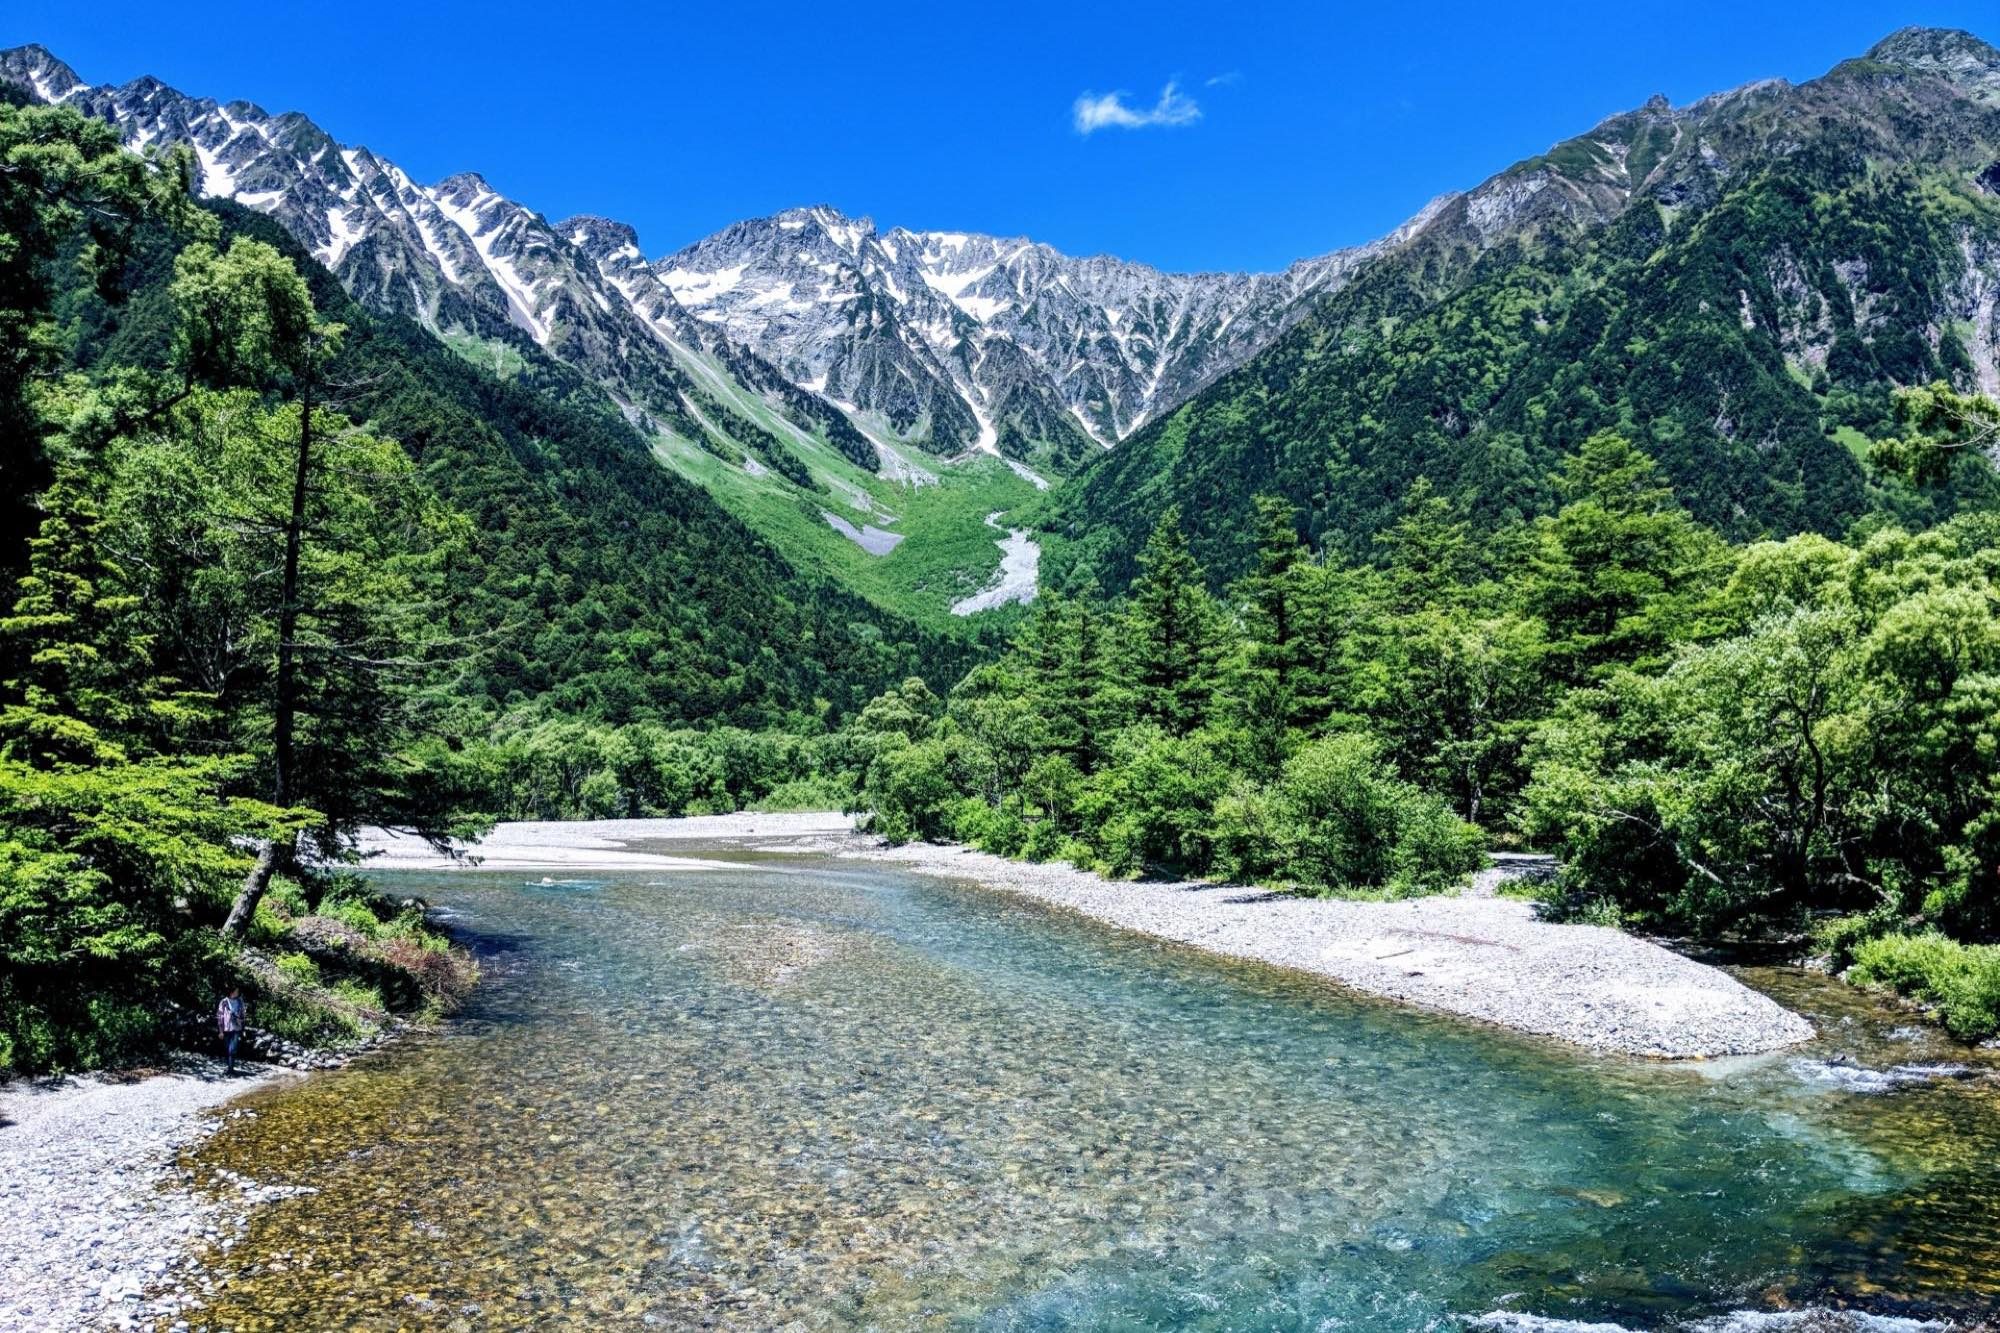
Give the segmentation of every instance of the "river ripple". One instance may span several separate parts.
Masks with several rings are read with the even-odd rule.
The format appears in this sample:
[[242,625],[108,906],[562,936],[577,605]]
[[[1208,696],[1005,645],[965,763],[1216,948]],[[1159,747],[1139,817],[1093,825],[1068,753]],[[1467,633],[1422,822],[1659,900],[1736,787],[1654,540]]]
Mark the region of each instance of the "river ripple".
[[1829,1037],[1806,1051],[1698,1068],[1599,1058],[1358,998],[1315,980],[1122,935],[1021,901],[877,867],[792,860],[731,870],[535,886],[518,875],[383,876],[452,910],[487,950],[487,979],[461,1018],[337,1073],[250,1099],[193,1163],[318,1190],[259,1209],[242,1244],[208,1258],[222,1284],[196,1326],[244,1328],[607,1327],[1091,1329],[1444,1328],[1495,1309],[1652,1329],[1740,1310],[1806,1305],[1969,1317],[2000,1299],[2000,1105],[1985,1078],[1915,1081],[1859,1092],[1841,1064],[1935,1063],[1931,1038],[1889,1034],[1887,1011],[1779,973],[1745,975],[1828,1004]]

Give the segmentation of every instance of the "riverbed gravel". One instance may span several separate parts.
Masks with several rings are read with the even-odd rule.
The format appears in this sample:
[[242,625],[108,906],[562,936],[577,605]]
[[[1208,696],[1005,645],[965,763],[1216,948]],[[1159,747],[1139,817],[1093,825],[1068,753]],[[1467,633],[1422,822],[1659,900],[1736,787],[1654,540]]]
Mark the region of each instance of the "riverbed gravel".
[[1540,921],[1532,902],[1506,897],[1444,895],[1396,901],[1309,899],[1252,888],[1196,882],[1112,881],[1059,863],[1029,864],[954,846],[859,847],[849,853],[1032,898],[1118,927],[1223,954],[1323,975],[1360,991],[1601,1051],[1661,1058],[1698,1058],[1757,1053],[1799,1044],[1815,1035],[1807,1021],[1719,970],[1617,929]]
[[121,1077],[95,1076],[0,1085],[0,1330],[59,1330],[146,1327],[183,1328],[178,1316],[203,1287],[195,1256],[208,1245],[233,1244],[249,1207],[274,1196],[273,1188],[233,1179],[218,1181],[215,1191],[195,1190],[178,1156],[235,1111],[216,1109],[248,1089],[298,1075],[282,1068],[252,1067],[226,1078],[216,1060],[184,1056],[170,1072]]

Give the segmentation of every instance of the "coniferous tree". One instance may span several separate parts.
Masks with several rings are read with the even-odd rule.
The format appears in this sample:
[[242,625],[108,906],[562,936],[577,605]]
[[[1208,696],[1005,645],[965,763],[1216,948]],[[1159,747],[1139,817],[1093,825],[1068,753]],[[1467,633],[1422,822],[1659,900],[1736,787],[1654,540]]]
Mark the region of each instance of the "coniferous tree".
[[1221,645],[1219,615],[1206,590],[1203,572],[1189,550],[1175,510],[1161,518],[1140,557],[1141,573],[1132,586],[1122,627],[1127,676],[1136,715],[1175,735],[1186,735],[1208,719],[1216,687]]
[[1306,641],[1301,602],[1301,573],[1310,567],[1310,553],[1297,533],[1295,508],[1278,498],[1257,497],[1256,516],[1259,531],[1255,568],[1234,589],[1244,617],[1244,645],[1231,685],[1234,722],[1247,740],[1251,766],[1260,777],[1270,778],[1285,761],[1295,717],[1301,650]]
[[52,304],[66,277],[56,261],[64,246],[82,236],[84,265],[101,296],[116,299],[133,232],[142,217],[198,233],[213,230],[213,222],[194,212],[188,190],[189,156],[184,148],[161,158],[145,158],[125,150],[116,128],[66,107],[0,105],[0,281],[0,568],[18,571],[23,545],[40,521],[27,502],[51,479],[44,438],[50,424],[33,390],[61,364],[66,341],[51,316]]
[[1542,550],[1525,593],[1529,606],[1547,625],[1552,667],[1570,685],[1591,680],[1620,665],[1655,661],[1668,643],[1693,629],[1697,595],[1725,557],[1720,540],[1681,510],[1653,459],[1620,434],[1605,432],[1592,436],[1563,465],[1555,481],[1566,502],[1556,515],[1541,522]]
[[1402,516],[1375,539],[1386,554],[1393,612],[1400,614],[1461,601],[1476,577],[1471,530],[1450,499],[1437,493],[1427,478],[1418,477],[1406,494]]
[[1103,613],[1088,602],[1055,594],[1040,599],[1022,635],[1022,660],[1033,681],[1033,692],[1047,728],[1050,748],[1068,759],[1081,774],[1093,772],[1106,752],[1109,736],[1118,724],[1123,698],[1112,673],[1113,658],[1107,642],[1107,624]]

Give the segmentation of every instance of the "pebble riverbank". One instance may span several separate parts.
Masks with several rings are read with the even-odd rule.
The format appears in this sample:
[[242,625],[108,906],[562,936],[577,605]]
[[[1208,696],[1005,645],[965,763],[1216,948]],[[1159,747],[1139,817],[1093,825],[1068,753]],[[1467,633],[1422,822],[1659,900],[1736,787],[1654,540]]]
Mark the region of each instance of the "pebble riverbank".
[[91,1076],[0,1085],[0,1330],[62,1330],[143,1327],[187,1328],[179,1312],[198,1298],[205,1284],[195,1258],[206,1245],[229,1246],[241,1232],[249,1207],[286,1191],[244,1180],[221,1180],[216,1191],[196,1191],[177,1158],[228,1116],[245,1112],[215,1109],[250,1089],[300,1075],[289,1069],[240,1065],[237,1076],[225,1076],[218,1060],[186,1056],[168,1072],[134,1076]]
[[1719,970],[1617,929],[1539,921],[1532,902],[1492,896],[1437,896],[1390,902],[1303,898],[1240,886],[1188,882],[1114,881],[1061,864],[1028,864],[958,847],[912,844],[849,853],[1036,899],[1125,929],[1223,954],[1322,975],[1367,993],[1555,1039],[1592,1050],[1662,1058],[1698,1058],[1758,1053],[1798,1044],[1814,1036],[1809,1022]]

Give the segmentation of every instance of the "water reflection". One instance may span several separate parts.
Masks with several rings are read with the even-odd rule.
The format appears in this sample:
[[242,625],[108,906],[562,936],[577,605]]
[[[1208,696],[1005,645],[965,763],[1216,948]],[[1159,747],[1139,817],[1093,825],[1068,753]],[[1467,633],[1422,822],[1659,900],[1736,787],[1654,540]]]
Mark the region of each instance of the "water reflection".
[[1797,1059],[1852,1059],[1876,1038],[1857,1028],[1800,1055],[1702,1069],[1605,1060],[1349,997],[1315,981],[1117,934],[1013,900],[882,870],[790,861],[788,869],[610,877],[583,891],[497,875],[397,876],[499,942],[474,1005],[451,1029],[259,1102],[205,1148],[198,1165],[319,1188],[261,1211],[246,1243],[215,1260],[228,1282],[201,1319],[234,1328],[625,1326],[768,1328],[1433,1328],[1497,1308],[1647,1327],[1745,1308],[1864,1303],[1879,1310],[1967,1313],[2000,1296],[1995,1097],[1985,1080],[1944,1081],[1861,1097],[1801,1074]]

